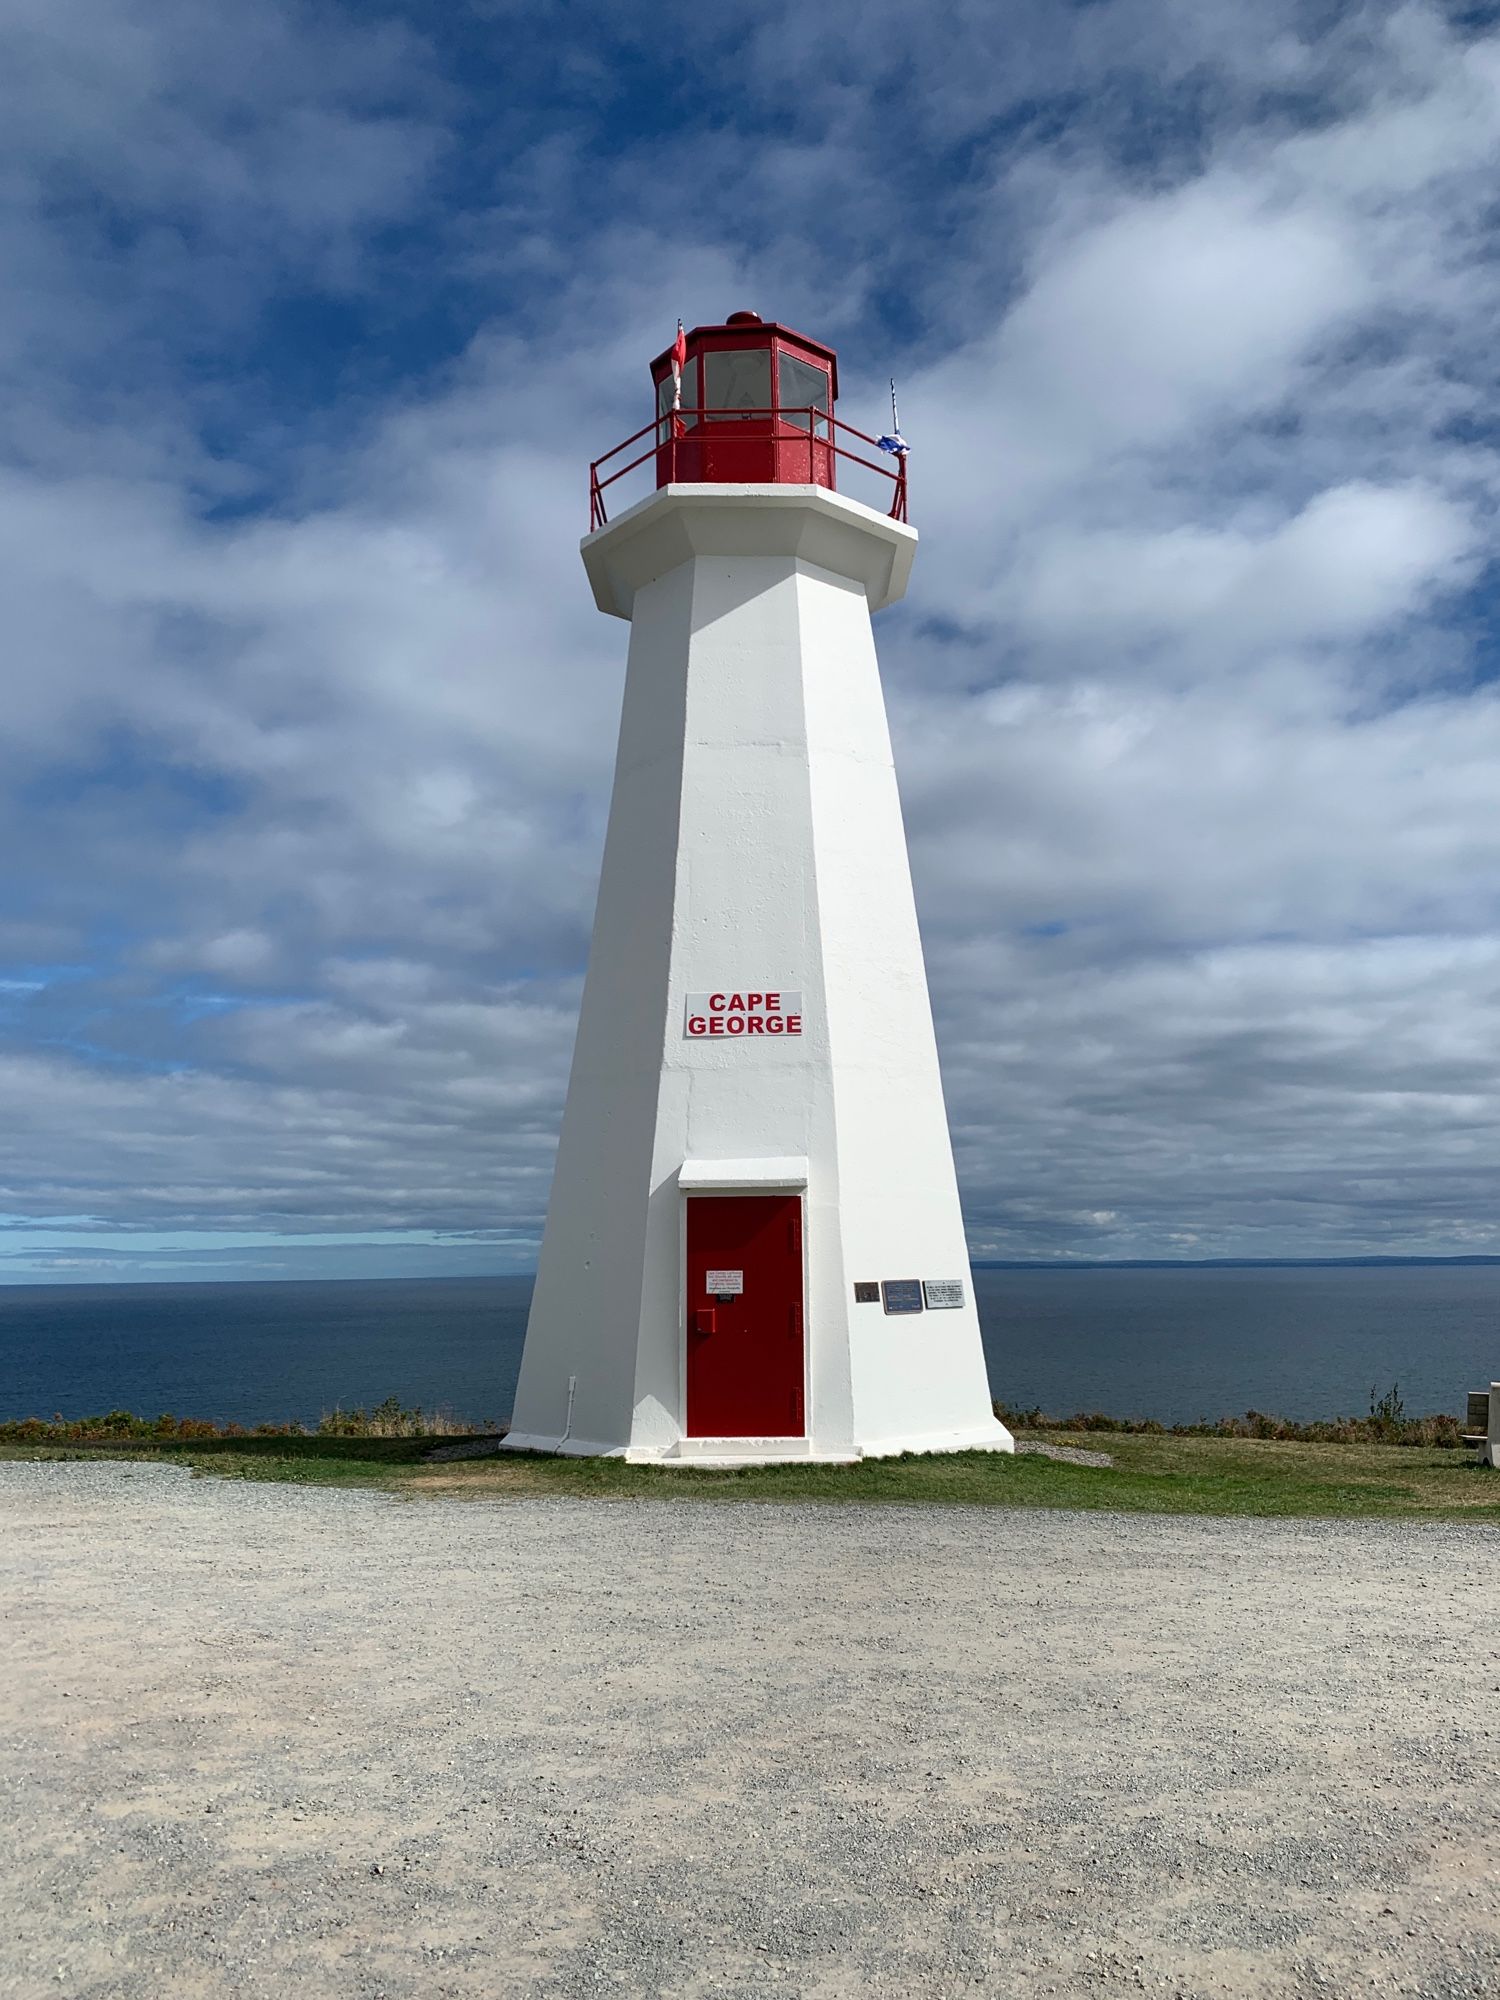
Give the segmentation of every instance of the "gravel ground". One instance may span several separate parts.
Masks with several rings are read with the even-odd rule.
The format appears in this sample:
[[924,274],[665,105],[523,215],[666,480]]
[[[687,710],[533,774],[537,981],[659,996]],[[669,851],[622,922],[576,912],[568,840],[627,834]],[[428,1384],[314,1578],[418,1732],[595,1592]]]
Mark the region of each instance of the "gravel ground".
[[1500,1994],[1500,1572],[1491,1531],[1467,1527],[1177,1520],[1042,1512],[614,1502],[416,1500],[197,1479],[157,1467],[0,1464],[0,1988],[6,1995],[551,1995],[1207,1995]]

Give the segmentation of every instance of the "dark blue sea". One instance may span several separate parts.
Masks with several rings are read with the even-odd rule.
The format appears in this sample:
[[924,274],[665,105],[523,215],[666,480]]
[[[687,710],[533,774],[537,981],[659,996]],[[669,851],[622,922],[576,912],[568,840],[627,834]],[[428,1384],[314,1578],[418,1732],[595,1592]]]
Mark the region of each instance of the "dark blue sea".
[[[1399,1383],[1408,1413],[1462,1412],[1465,1391],[1500,1377],[1500,1266],[1287,1268],[980,1270],[974,1275],[993,1392],[1006,1402],[1059,1414],[1086,1409],[1174,1422],[1256,1409],[1301,1419],[1367,1412],[1370,1396]],[[336,1405],[371,1405],[389,1396],[479,1422],[506,1419],[511,1406],[531,1285],[529,1277],[476,1279],[0,1287],[0,1417],[92,1414],[115,1408],[244,1423],[315,1419]]]

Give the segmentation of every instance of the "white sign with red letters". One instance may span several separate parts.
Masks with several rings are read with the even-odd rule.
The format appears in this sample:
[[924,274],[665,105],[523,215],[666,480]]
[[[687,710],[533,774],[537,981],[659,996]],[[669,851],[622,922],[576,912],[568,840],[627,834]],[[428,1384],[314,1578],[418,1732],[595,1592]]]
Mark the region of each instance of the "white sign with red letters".
[[686,996],[685,1033],[688,1038],[752,1038],[800,1036],[803,1030],[801,992],[728,990],[711,993],[691,993]]

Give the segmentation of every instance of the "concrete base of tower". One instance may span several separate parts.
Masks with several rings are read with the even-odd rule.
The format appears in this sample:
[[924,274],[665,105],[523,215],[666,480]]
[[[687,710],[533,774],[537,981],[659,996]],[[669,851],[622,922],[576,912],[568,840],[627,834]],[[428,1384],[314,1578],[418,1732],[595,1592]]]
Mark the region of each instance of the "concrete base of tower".
[[858,1448],[820,1448],[809,1438],[749,1437],[696,1438],[684,1438],[663,1450],[635,1449],[626,1455],[631,1462],[660,1464],[669,1467],[690,1467],[723,1469],[782,1464],[856,1464],[862,1455]]
[[501,1451],[555,1456],[608,1457],[625,1458],[630,1455],[627,1446],[579,1438],[508,1432],[501,1442]]
[[1015,1453],[1015,1441],[1008,1429],[996,1419],[988,1423],[941,1432],[864,1442],[859,1449],[864,1458],[896,1456],[907,1454],[931,1455],[975,1451]]
[[571,1437],[550,1437],[526,1433],[508,1433],[502,1443],[502,1451],[557,1456],[586,1456],[620,1458],[631,1464],[727,1469],[780,1464],[837,1465],[908,1454],[934,1455],[976,1451],[1014,1453],[1014,1438],[997,1419],[987,1424],[934,1433],[872,1440],[852,1445],[826,1445],[807,1437],[682,1437],[665,1445],[612,1444]]
[[992,1425],[922,1436],[871,1441],[842,1447],[821,1445],[812,1439],[686,1438],[663,1450],[632,1449],[625,1454],[629,1462],[684,1467],[738,1468],[779,1464],[849,1465],[868,1459],[914,1454],[935,1455],[974,1451],[1014,1453],[1014,1440],[1004,1426],[995,1421]]

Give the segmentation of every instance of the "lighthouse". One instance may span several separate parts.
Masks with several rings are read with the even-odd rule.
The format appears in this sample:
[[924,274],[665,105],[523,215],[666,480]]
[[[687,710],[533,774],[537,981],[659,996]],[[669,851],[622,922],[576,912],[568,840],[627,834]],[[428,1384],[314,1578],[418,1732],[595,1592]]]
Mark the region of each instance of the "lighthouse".
[[726,1465],[1014,1446],[992,1410],[960,1209],[898,791],[870,621],[904,594],[918,536],[906,521],[906,463],[836,417],[837,358],[825,344],[742,311],[685,335],[653,363],[654,419],[591,469],[591,528],[581,554],[598,609],[631,625],[617,760],[593,934],[555,1173],[507,1448]]

